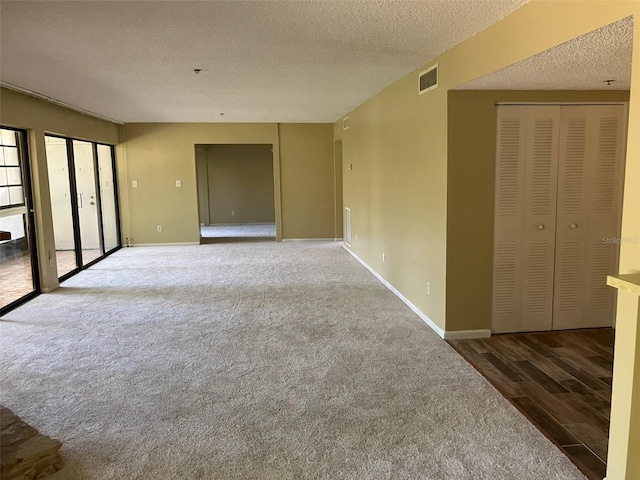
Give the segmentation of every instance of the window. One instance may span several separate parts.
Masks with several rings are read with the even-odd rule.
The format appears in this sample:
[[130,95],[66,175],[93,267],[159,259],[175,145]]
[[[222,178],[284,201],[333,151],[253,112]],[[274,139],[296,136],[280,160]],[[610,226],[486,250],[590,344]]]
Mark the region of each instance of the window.
[[18,138],[18,132],[5,129],[0,130],[0,208],[3,209],[25,206],[25,200],[22,175],[21,174],[19,145]]

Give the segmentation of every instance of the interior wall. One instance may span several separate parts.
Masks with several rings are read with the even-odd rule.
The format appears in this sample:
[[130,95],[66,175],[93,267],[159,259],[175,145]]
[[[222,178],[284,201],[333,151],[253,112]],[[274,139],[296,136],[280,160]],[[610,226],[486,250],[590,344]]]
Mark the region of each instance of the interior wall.
[[206,172],[209,206],[209,217],[206,224],[228,224],[271,223],[275,222],[274,184],[273,177],[273,154],[271,145],[208,145],[207,150],[207,167]]
[[343,191],[342,168],[342,140],[341,139],[334,141],[334,192],[335,214],[335,238],[339,239],[343,238],[343,229],[344,225],[343,214]]
[[201,225],[209,225],[209,195],[208,172],[207,151],[205,146],[196,146],[195,150],[196,164],[197,191],[198,195],[198,202],[199,220]]
[[[45,143],[45,132],[81,139],[116,145],[120,142],[120,125],[97,119],[45,101],[4,88],[0,88],[0,124],[28,131],[29,153],[34,199],[38,257],[40,261],[40,282],[42,291],[47,292],[59,287],[55,259],[54,230],[51,209]],[[44,261],[51,258],[52,262]]]
[[[333,206],[333,141],[331,124],[275,124],[255,123],[251,124],[195,123],[132,123],[124,126],[123,156],[126,176],[122,185],[128,200],[123,223],[124,234],[132,244],[181,243],[199,243],[199,226],[201,218],[198,208],[198,196],[195,154],[195,145],[212,144],[268,144],[273,146],[275,214],[277,238],[333,238],[334,211]],[[176,187],[176,179],[181,181],[182,187]],[[157,231],[158,224],[162,226],[162,232]],[[137,181],[137,187],[133,187],[133,181]]]
[[[396,82],[350,113],[350,128],[342,132],[343,147],[344,206],[351,208],[354,240],[350,248],[420,310],[442,331],[450,331],[446,314],[448,179],[448,91],[462,84],[500,69],[630,15],[640,13],[639,2],[591,1],[550,2],[534,0],[512,14]],[[417,90],[417,74],[435,63],[439,63],[439,87],[419,96]],[[635,121],[640,122],[630,115],[630,132]],[[354,166],[350,172],[344,168],[349,162]],[[335,131],[340,131],[340,119],[335,125]],[[453,323],[456,330],[466,325]],[[634,66],[640,61],[636,54]],[[428,294],[427,281],[431,287]]]
[[447,331],[491,329],[492,301],[494,205],[495,192],[496,102],[628,102],[629,91],[462,91],[449,90],[448,96],[447,232],[446,323]]
[[335,238],[334,175],[333,124],[280,124],[280,138],[283,226],[283,237],[291,239],[308,238]]

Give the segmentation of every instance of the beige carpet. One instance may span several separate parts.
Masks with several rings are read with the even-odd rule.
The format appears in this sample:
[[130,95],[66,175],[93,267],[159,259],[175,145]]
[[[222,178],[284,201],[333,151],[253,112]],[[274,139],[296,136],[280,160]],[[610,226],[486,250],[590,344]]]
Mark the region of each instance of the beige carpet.
[[43,295],[6,316],[0,324],[0,402],[44,433],[65,442],[61,451],[66,467],[52,479],[496,479],[539,480],[584,478],[567,458],[428,327],[335,243],[253,243],[124,249],[68,281],[55,293]]

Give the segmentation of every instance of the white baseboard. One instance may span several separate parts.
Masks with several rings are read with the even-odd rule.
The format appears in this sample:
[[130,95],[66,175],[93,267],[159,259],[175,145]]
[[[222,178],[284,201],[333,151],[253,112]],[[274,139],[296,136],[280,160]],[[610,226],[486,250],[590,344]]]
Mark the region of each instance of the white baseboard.
[[330,241],[342,241],[342,239],[332,238],[283,238],[282,241],[285,242],[293,242],[310,241],[314,242],[323,241],[325,242]]
[[417,315],[433,330],[442,338],[446,340],[468,339],[481,338],[486,338],[491,336],[491,330],[487,329],[452,331],[446,331],[441,328],[411,302],[371,267],[346,246],[346,244],[342,247],[371,273],[386,287],[413,311]]
[[491,329],[478,329],[476,330],[471,330],[449,331],[445,331],[444,339],[449,340],[474,339],[479,338],[487,338],[491,336]]
[[177,246],[196,245],[200,245],[200,243],[198,242],[178,242],[176,243],[137,243],[131,244],[131,247],[145,247],[166,246]]
[[228,226],[242,226],[263,225],[271,225],[275,226],[275,222],[252,222],[250,223],[221,223],[207,225],[201,224],[200,223],[200,227],[207,227]]
[[442,329],[403,295],[371,267],[363,260],[348,248],[347,249],[346,244],[343,248],[371,273],[386,287],[404,303],[433,330],[442,338],[445,339],[445,331]]

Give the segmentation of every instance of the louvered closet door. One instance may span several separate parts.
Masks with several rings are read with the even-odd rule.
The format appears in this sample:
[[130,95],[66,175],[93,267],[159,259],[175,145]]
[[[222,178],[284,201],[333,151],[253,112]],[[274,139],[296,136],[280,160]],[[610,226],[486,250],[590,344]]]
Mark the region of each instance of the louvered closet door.
[[494,249],[494,294],[492,330],[497,333],[523,331],[550,330],[552,325],[557,173],[560,107],[498,106],[498,115]]
[[618,256],[618,247],[616,243],[607,243],[605,239],[619,237],[620,226],[619,219],[621,196],[624,139],[623,106],[564,106],[561,111],[560,162],[558,188],[558,212],[556,242],[556,267],[554,297],[553,329],[583,328],[611,326],[614,314],[615,297],[613,289],[606,286],[606,276],[616,271]]

